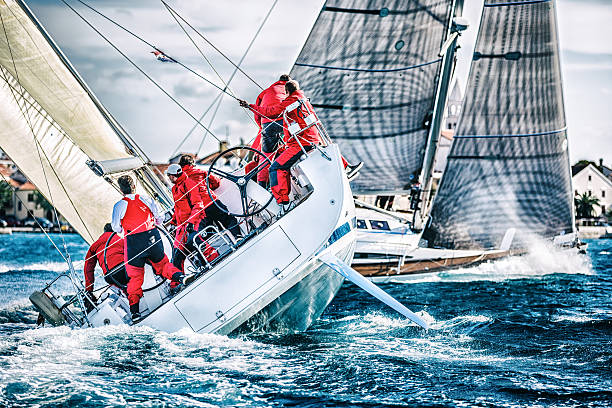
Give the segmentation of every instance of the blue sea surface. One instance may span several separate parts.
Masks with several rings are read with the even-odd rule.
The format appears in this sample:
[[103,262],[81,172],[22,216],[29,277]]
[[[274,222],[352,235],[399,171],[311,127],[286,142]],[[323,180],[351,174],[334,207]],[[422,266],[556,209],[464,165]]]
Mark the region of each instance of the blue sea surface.
[[[29,294],[66,269],[64,260],[43,235],[16,234],[0,238],[0,407],[117,407],[200,407],[223,406],[269,407],[396,407],[413,406],[436,407],[539,407],[612,406],[612,240],[589,240],[588,256],[554,252],[545,246],[534,248],[531,254],[449,272],[426,275],[412,283],[380,285],[431,324],[430,331],[421,330],[347,282],[322,317],[306,333],[262,333],[240,336],[199,335],[187,330],[169,334],[151,329],[122,326],[75,330],[64,327],[35,329],[36,314],[28,301]],[[87,245],[76,235],[65,235],[65,242],[80,272]],[[62,237],[53,234],[52,238],[63,251]]]

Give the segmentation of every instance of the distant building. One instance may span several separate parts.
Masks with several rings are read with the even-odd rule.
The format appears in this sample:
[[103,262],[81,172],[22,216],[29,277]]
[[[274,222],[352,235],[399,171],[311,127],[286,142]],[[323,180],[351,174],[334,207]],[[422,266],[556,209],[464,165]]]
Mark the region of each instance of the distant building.
[[458,81],[455,81],[454,85],[450,94],[448,98],[444,122],[442,129],[455,131],[459,120],[463,97]]
[[35,196],[37,190],[35,186],[26,179],[24,175],[20,172],[12,162],[8,160],[1,160],[0,165],[1,181],[6,181],[13,188],[13,193],[10,201],[4,206],[0,208],[0,217],[5,217],[9,216],[13,217],[17,220],[22,221],[33,216],[36,217],[45,217],[52,220],[52,216],[51,211],[47,211],[37,204]]
[[[603,160],[600,160],[600,167],[591,162],[581,162],[572,167],[572,180],[575,194],[580,195],[587,193],[599,199],[600,206],[594,208],[596,216],[604,215],[612,206],[612,170],[603,165]],[[609,178],[603,173],[608,172]]]

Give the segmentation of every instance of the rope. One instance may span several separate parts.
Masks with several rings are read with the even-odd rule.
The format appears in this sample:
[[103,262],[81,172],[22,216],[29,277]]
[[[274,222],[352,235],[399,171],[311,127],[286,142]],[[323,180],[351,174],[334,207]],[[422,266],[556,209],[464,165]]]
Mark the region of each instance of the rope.
[[[64,0],[59,0],[62,2],[69,8],[82,20],[114,49],[128,61],[133,66],[170,99],[182,110],[199,125],[206,130],[216,139],[220,142],[222,141],[194,116],[179,102],[133,61],[96,28],[77,11]],[[84,4],[81,0],[76,0],[78,1]],[[221,90],[218,86],[214,85],[217,88]],[[128,29],[124,29],[130,33]]]
[[[227,83],[223,79],[206,56],[181,23],[177,17],[178,13],[170,8],[163,0],[161,0],[162,3],[173,18],[194,46],[202,56],[224,85],[223,91],[229,90],[229,94],[233,96],[233,93],[229,87],[229,84],[233,79],[238,69],[234,69]],[[217,112],[221,104],[222,98],[226,92],[220,92],[199,119],[201,122],[205,116],[215,104],[218,100],[218,103],[211,119],[208,125],[209,129],[211,127]],[[180,148],[196,128],[195,124],[179,144],[171,156],[172,157],[177,154]],[[260,28],[248,47],[238,64],[239,67],[243,61],[251,47],[261,28]],[[196,156],[197,156],[208,133],[205,133],[201,143],[196,152]],[[255,122],[253,117],[244,111],[248,118]]]
[[[38,221],[31,210],[28,209],[24,201],[16,194],[15,197],[21,202],[23,206],[27,211],[29,215],[33,218],[35,222],[48,239],[52,244],[64,261],[68,262],[66,258],[62,252],[58,247],[50,236]],[[9,181],[1,171],[0,174],[2,177],[3,181],[7,183],[7,184],[11,189],[15,194],[16,190],[16,188],[11,185]]]
[[260,85],[237,65],[211,42],[204,36],[178,13],[174,9],[168,5],[162,0],[162,1],[166,6],[168,8],[173,12],[189,27],[200,37],[232,65],[259,88],[262,90],[265,89]]
[[[43,174],[49,195],[55,219],[60,226],[59,230],[66,255],[65,259],[72,269],[72,266],[60,222],[59,216],[55,207],[53,196],[43,162],[41,152],[42,147],[36,137],[36,134],[32,125],[30,116],[26,114],[18,101],[12,88],[11,89],[11,93],[29,127],[36,147]],[[0,19],[7,42],[8,49],[10,54],[13,67],[15,71],[15,79],[24,92],[19,95],[25,100],[25,90],[21,84],[12,49],[2,14],[0,11]],[[49,166],[53,172],[62,188],[69,199],[79,219],[83,222],[81,217],[73,202],[71,201],[69,196],[49,159],[44,153],[44,155],[47,160]],[[87,226],[83,223],[88,233],[89,233]],[[4,78],[7,83],[8,83],[8,79]]]
[[[223,92],[227,93],[221,88],[217,85],[192,69],[175,58],[172,57],[161,50],[140,36],[131,31],[122,25],[113,20],[81,0],[75,0],[80,3],[92,11],[126,32],[153,49],[162,53],[171,60],[184,68],[209,84]],[[92,28],[101,35],[101,34],[74,9],[64,0],[60,0],[65,4],[88,24]],[[236,99],[236,97],[228,93],[232,97]],[[107,39],[103,37],[105,40]]]
[[[262,21],[255,34],[251,40],[247,48],[238,63],[237,67],[241,66],[248,53],[256,40],[276,5],[279,0],[275,0]],[[221,94],[221,97],[218,102],[214,112],[208,126],[211,127],[220,106],[223,98],[223,94]],[[203,145],[206,138],[207,134],[205,133],[199,146],[196,152],[196,156],[198,155]],[[228,83],[232,81],[237,70],[238,69],[234,69],[233,73],[228,81]],[[251,120],[256,124],[255,120],[252,115],[250,115],[244,111]]]

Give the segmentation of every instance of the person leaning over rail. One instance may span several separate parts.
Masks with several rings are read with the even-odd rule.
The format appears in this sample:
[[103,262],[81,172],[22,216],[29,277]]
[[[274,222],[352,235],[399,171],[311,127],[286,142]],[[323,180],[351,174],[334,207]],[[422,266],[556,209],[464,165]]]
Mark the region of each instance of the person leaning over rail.
[[[88,250],[85,258],[84,269],[85,289],[90,300],[94,302],[96,301],[94,294],[95,271],[96,261],[102,269],[105,281],[109,284],[114,286],[125,292],[128,281],[128,277],[124,264],[124,240],[119,236],[113,233],[112,225],[108,222],[104,227],[104,233],[92,244]],[[93,303],[88,301],[86,304],[88,311],[93,308]],[[112,271],[112,275],[109,275],[109,271]],[[104,260],[106,251],[106,262]]]
[[[283,124],[284,130],[284,142],[286,146],[285,150],[277,156],[269,169],[270,186],[273,194],[277,202],[282,205],[289,204],[290,182],[290,177],[289,168],[299,160],[303,153],[302,147],[307,150],[311,149],[313,145],[320,143],[320,138],[319,133],[316,127],[312,126],[303,131],[297,138],[292,136],[288,130],[289,123],[285,120]],[[283,101],[275,105],[266,107],[249,104],[245,101],[241,100],[239,102],[242,107],[247,107],[259,114],[268,117],[276,117],[280,115],[292,104],[299,101],[306,106],[309,110],[313,111],[312,107],[306,98],[297,81],[292,80],[285,83],[285,89],[288,95]],[[295,109],[287,113],[287,119],[298,123],[303,130],[307,126],[304,120],[298,112],[299,109]]]
[[117,180],[120,190],[125,196],[114,205],[112,217],[112,229],[119,234],[123,233],[125,241],[125,261],[126,269],[129,279],[127,286],[127,293],[133,320],[140,319],[139,302],[143,295],[142,285],[144,280],[144,266],[147,261],[151,262],[155,273],[171,281],[171,288],[176,289],[189,278],[169,261],[164,252],[164,247],[160,234],[155,225],[162,225],[163,218],[154,200],[147,196],[135,194],[135,185],[133,179],[128,175],[123,175]]
[[[214,224],[215,220],[219,222],[233,234],[235,238],[241,237],[241,232],[237,218],[229,213],[227,208],[216,196],[214,192],[220,185],[221,180],[216,176],[212,174],[209,175],[205,170],[195,168],[195,162],[191,155],[185,154],[180,157],[179,164],[186,176],[197,184],[199,193],[203,203],[204,209],[204,224],[199,227],[204,228]],[[206,180],[208,176],[211,191],[209,192],[206,186]]]

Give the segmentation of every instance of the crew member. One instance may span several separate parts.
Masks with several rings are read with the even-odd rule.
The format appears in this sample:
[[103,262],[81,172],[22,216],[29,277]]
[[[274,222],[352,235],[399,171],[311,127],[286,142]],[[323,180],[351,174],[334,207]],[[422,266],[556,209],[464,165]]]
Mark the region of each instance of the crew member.
[[[215,221],[219,222],[237,238],[241,236],[241,232],[238,221],[235,216],[231,215],[226,207],[216,196],[213,191],[217,189],[220,185],[220,179],[216,176],[212,174],[209,175],[205,170],[195,168],[193,156],[185,154],[180,157],[179,164],[182,170],[188,178],[192,180],[198,185],[198,189],[204,208],[203,225],[199,225],[201,229],[213,224]],[[206,185],[206,180],[208,176],[210,188],[210,195]]]
[[[279,204],[289,204],[290,180],[289,168],[297,162],[303,153],[302,146],[307,150],[311,148],[311,145],[320,143],[320,138],[319,133],[316,127],[312,126],[298,135],[299,141],[289,133],[288,129],[289,123],[283,123],[284,131],[284,141],[287,147],[275,160],[270,167],[269,171],[270,185],[273,194]],[[299,100],[304,104],[307,109],[314,112],[312,107],[304,95],[303,91],[299,89],[299,84],[295,80],[291,80],[285,83],[285,89],[288,96],[281,102],[275,105],[263,107],[252,104],[249,105],[246,101],[240,100],[240,105],[244,107],[248,107],[255,112],[267,117],[278,117],[290,105]],[[302,129],[307,126],[300,114],[295,109],[287,113],[288,120],[299,123]]]
[[113,208],[112,223],[113,230],[118,233],[124,233],[125,245],[125,257],[126,269],[129,280],[127,286],[127,293],[133,320],[140,319],[139,302],[143,295],[142,286],[144,278],[144,265],[148,260],[152,265],[155,273],[171,281],[171,287],[175,289],[184,281],[185,275],[169,261],[165,254],[162,240],[156,225],[163,224],[163,219],[154,200],[147,196],[135,194],[135,185],[133,179],[128,175],[124,175],[117,180],[120,189],[124,196]]
[[[278,115],[270,116],[262,116],[258,111],[254,111],[254,117],[256,122],[261,130],[261,150],[268,159],[272,160],[283,134],[283,119]],[[285,89],[285,85],[290,79],[289,75],[283,74],[278,81],[274,83],[259,94],[254,105],[263,108],[274,106],[282,102],[287,96]],[[269,175],[267,165],[257,173],[257,180],[259,184],[265,187],[268,182]]]
[[[85,289],[90,299],[95,302],[94,292],[95,272],[96,260],[103,272],[104,278],[107,283],[125,291],[128,281],[128,277],[124,265],[124,240],[118,235],[113,233],[111,224],[107,223],[104,227],[104,233],[92,244],[88,250],[85,258],[84,269]],[[109,275],[109,271],[113,271],[112,275]],[[88,308],[92,306],[88,301]],[[106,262],[104,260],[106,250]]]
[[200,222],[204,217],[204,206],[199,191],[199,186],[182,171],[180,165],[171,163],[166,172],[167,176],[173,184],[172,191],[174,202],[174,211],[172,221],[176,226],[172,263],[178,269],[183,270],[187,253],[193,250],[193,238],[199,229]]

